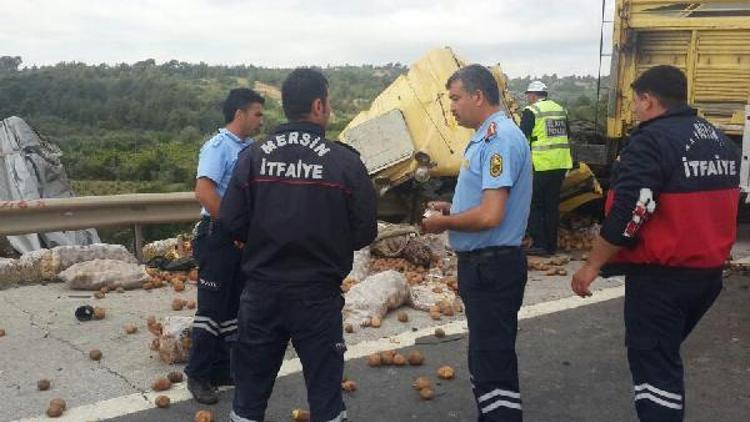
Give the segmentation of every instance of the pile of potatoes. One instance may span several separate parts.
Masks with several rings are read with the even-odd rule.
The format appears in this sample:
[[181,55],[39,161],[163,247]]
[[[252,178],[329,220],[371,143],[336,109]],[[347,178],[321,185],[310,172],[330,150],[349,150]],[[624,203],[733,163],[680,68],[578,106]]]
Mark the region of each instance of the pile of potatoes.
[[173,272],[163,271],[153,268],[147,268],[146,271],[150,278],[149,280],[142,285],[143,289],[148,291],[155,288],[161,288],[166,286],[170,286],[177,292],[181,292],[185,290],[187,284],[197,282],[198,274],[196,268],[188,272]]
[[544,272],[546,276],[554,276],[558,275],[563,276],[569,275],[567,271],[564,267],[571,260],[567,257],[561,257],[559,256],[548,259],[543,259],[532,257],[528,257],[528,266],[529,270]]

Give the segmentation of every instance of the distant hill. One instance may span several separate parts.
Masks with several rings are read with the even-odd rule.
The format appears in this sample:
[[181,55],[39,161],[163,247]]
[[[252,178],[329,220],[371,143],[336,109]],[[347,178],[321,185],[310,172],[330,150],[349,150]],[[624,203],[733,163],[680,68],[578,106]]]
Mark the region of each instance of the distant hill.
[[[193,64],[174,60],[158,65],[151,59],[132,64],[92,65],[70,62],[50,66],[21,68],[21,57],[0,56],[0,118],[19,115],[61,147],[64,153],[63,159],[70,177],[75,180],[108,181],[130,181],[134,183],[116,185],[81,183],[77,187],[101,194],[108,187],[119,192],[123,189],[158,191],[169,189],[191,189],[198,151],[202,144],[223,122],[220,105],[229,89],[242,86],[254,88],[267,97],[266,128],[272,128],[282,120],[279,86],[291,69],[272,69],[253,66],[210,66],[204,63]],[[383,66],[336,66],[321,69],[328,76],[335,119],[329,128],[329,137],[335,137],[343,127],[377,95],[408,68],[397,63]],[[569,108],[573,117],[593,119],[596,78],[589,76],[545,76],[539,78],[550,87],[551,95]],[[523,93],[531,77],[510,79],[510,89],[523,105]]]

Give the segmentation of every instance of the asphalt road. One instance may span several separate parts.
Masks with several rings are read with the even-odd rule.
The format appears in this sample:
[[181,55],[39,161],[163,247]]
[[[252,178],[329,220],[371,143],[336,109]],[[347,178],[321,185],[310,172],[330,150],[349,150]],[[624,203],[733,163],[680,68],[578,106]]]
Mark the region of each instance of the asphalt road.
[[[622,298],[521,321],[518,342],[525,420],[533,422],[615,422],[636,420],[632,402],[632,388],[623,345]],[[459,335],[439,340],[433,337],[420,338],[415,347],[427,356],[423,367],[391,367],[369,368],[363,358],[347,361],[346,376],[358,382],[358,391],[345,397],[351,422],[402,421],[476,421],[476,412],[471,394],[465,357],[467,337]],[[750,277],[734,276],[726,280],[725,289],[714,306],[683,346],[683,357],[686,368],[686,420],[698,422],[747,422],[750,411]],[[267,421],[288,421],[292,408],[306,408],[304,384],[300,373],[278,378],[267,414]],[[162,409],[153,409],[109,420],[121,422],[149,422],[190,421],[197,410],[205,408],[190,400]],[[422,402],[411,386],[414,377],[426,375],[436,382],[435,369],[443,365],[451,365],[456,371],[456,380],[437,383],[435,400]],[[221,403],[210,407],[220,421],[227,421],[233,391],[223,392]]]

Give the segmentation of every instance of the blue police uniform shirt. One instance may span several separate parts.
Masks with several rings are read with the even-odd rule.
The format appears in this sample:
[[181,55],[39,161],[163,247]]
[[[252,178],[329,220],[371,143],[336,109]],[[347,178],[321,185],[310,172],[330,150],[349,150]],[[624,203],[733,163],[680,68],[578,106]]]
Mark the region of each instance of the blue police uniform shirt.
[[501,111],[490,116],[481,126],[471,138],[464,154],[464,161],[458,177],[451,208],[451,214],[458,214],[480,205],[483,191],[487,189],[509,188],[509,196],[505,205],[505,215],[500,225],[490,229],[478,232],[449,231],[449,236],[452,247],[457,251],[464,252],[492,246],[520,246],[525,234],[530,208],[532,192],[532,167],[530,150],[526,137],[510,118]]
[[[242,139],[225,128],[221,128],[217,134],[203,145],[200,151],[196,179],[203,177],[210,179],[216,184],[216,191],[219,196],[223,197],[226,191],[234,169],[239,153],[245,149],[253,140],[249,138]],[[203,207],[200,215],[208,216],[209,212]]]

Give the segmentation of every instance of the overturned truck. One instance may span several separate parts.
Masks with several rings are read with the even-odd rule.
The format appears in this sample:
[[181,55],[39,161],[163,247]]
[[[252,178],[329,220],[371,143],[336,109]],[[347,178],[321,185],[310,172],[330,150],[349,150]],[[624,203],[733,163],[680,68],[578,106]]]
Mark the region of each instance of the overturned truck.
[[[408,73],[401,75],[372,102],[369,109],[358,114],[341,133],[340,140],[349,144],[359,151],[370,175],[381,196],[379,211],[381,218],[391,221],[413,221],[421,214],[424,199],[449,199],[452,195],[463,158],[465,148],[472,134],[472,130],[459,126],[450,110],[450,101],[444,84],[455,71],[469,63],[456,55],[451,48],[432,49],[409,68]],[[601,198],[601,190],[589,168],[581,162],[570,173],[563,187],[560,211],[567,212],[587,202]],[[499,65],[489,67],[500,88],[500,107],[518,123],[518,106],[508,90],[506,78]]]

